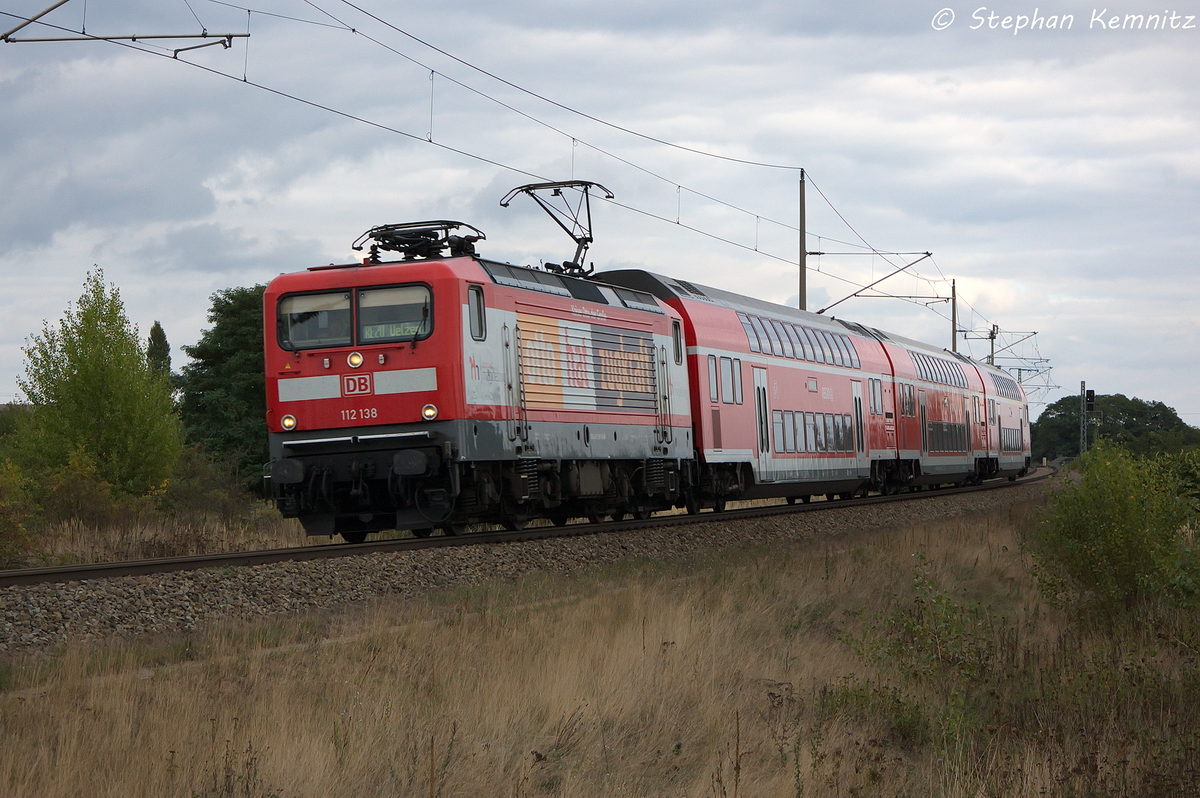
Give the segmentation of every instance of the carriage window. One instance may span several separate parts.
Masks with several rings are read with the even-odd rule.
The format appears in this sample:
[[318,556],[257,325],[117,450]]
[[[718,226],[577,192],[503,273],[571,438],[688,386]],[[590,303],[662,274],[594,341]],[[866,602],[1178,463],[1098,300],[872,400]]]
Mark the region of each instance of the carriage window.
[[723,402],[727,404],[735,404],[734,378],[732,363],[731,359],[727,357],[720,357],[720,374],[721,396]]
[[782,411],[774,410],[772,414],[773,421],[774,443],[774,451],[777,453],[785,453],[784,415]]
[[679,321],[673,321],[672,335],[673,345],[674,364],[679,365],[683,363],[683,349],[681,327]]
[[819,363],[825,363],[826,361],[823,348],[819,344],[815,331],[802,326],[801,330],[807,337],[810,345],[810,349],[813,355],[812,360]]
[[791,453],[796,451],[795,427],[794,422],[794,411],[783,411],[783,418],[784,447],[786,452]]
[[785,329],[791,340],[795,354],[797,359],[806,360],[812,360],[806,351],[806,347],[794,325],[789,324],[785,324]]
[[708,371],[709,377],[710,399],[711,403],[717,403],[719,399],[718,394],[718,385],[717,362],[716,355],[708,355]]
[[760,322],[771,344],[772,353],[779,356],[784,356],[783,346],[769,320],[761,320]]
[[807,453],[815,453],[819,451],[817,443],[817,427],[814,413],[808,412],[804,414],[805,418],[805,428]]
[[328,293],[296,295],[283,298],[278,305],[278,326],[280,345],[285,349],[291,350],[350,345],[352,341],[351,298],[348,290]]
[[851,361],[852,367],[857,369],[861,368],[861,362],[852,338],[845,336],[843,342],[848,351]]
[[739,405],[743,404],[743,389],[741,363],[741,359],[733,359],[733,372],[734,394],[735,403]]
[[471,285],[468,292],[469,300],[470,334],[474,340],[484,340],[486,336],[486,323],[484,297],[482,286]]
[[772,320],[768,320],[779,337],[783,347],[783,356],[790,358],[796,358],[792,345],[782,323]]
[[432,313],[431,292],[426,286],[410,285],[382,288],[363,289],[358,292],[359,325],[359,341],[360,345],[413,340],[428,336],[432,325]]
[[833,334],[826,331],[819,331],[824,338],[832,359],[827,361],[839,366],[845,365],[841,351],[837,346]]
[[761,348],[763,354],[773,354],[772,347],[766,331],[763,327],[762,321],[756,316],[751,316],[749,319],[757,335]]
[[737,315],[747,335],[749,347],[751,351],[757,353],[761,351],[758,335],[751,323],[749,318],[745,314],[739,313]]

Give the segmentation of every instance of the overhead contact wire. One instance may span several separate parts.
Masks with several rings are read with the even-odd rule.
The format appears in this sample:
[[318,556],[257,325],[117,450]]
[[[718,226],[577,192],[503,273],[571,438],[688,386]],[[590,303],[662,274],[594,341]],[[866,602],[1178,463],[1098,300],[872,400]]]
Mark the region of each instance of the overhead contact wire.
[[[286,99],[419,142],[540,181],[548,181],[548,177],[483,156],[445,144],[375,121],[247,79],[241,78],[198,63],[181,59],[171,59],[208,73],[238,82]],[[643,216],[666,222],[717,241],[793,266],[794,261],[738,242],[677,221],[673,221],[660,215],[612,200],[604,200],[618,207]],[[138,43],[112,41],[111,43],[129,49],[165,58],[171,58],[166,54],[147,49]],[[828,272],[822,272],[828,277],[858,288],[862,286],[850,280]],[[60,30],[70,30],[56,25],[38,21],[41,25]],[[881,296],[905,300],[915,304],[920,303],[880,292]],[[18,15],[0,11],[4,15],[21,19]],[[865,246],[871,246],[863,239]]]

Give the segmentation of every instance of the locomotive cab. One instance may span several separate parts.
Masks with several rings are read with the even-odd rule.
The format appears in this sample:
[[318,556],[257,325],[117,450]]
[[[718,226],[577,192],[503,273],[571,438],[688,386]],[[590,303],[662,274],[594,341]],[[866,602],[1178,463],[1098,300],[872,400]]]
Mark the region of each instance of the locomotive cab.
[[[459,270],[475,263],[469,257],[415,263],[355,264],[278,277],[263,295],[268,386],[268,415],[272,460],[270,478],[277,503],[285,516],[301,518],[309,535],[343,534],[349,541],[403,523],[427,526],[438,518],[449,485],[433,485],[453,451],[455,431],[445,419],[461,418],[461,392],[456,392],[445,354],[459,349]],[[397,507],[411,507],[414,519],[397,518]]]

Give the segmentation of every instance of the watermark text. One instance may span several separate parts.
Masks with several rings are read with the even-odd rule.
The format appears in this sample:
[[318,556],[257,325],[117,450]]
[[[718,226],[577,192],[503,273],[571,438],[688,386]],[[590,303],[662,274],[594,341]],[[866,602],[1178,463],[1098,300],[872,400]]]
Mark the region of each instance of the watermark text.
[[[1113,13],[1107,8],[1093,8],[1088,19],[1087,28],[1083,26],[1083,15],[1079,14],[1078,25],[1076,13],[1054,14],[1043,14],[1037,6],[1029,13],[1012,13],[982,6],[975,9],[970,16],[969,30],[1001,30],[1015,35],[1037,31],[1100,30],[1108,31],[1127,30],[1161,31],[1174,30],[1193,30],[1197,28],[1197,15],[1185,14],[1175,10],[1165,10],[1161,13]],[[954,24],[956,16],[952,8],[947,7],[937,11],[932,20],[932,27],[939,31],[948,29]]]

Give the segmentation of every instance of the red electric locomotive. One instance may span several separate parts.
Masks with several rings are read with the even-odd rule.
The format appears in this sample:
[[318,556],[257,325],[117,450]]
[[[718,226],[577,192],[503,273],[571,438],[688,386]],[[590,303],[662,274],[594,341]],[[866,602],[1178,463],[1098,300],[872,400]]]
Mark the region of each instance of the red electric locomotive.
[[[339,535],[356,542],[375,530],[398,528],[426,534],[438,527],[451,535],[472,522],[499,522],[516,529],[536,514],[564,524],[569,517],[643,515],[681,500],[681,474],[693,451],[681,318],[645,292],[476,258],[473,245],[484,235],[454,236],[461,223],[440,220],[372,229],[372,256],[357,264],[322,267],[273,279],[264,296],[268,405],[273,493],[284,516],[299,517],[309,535]],[[381,262],[380,250],[400,252],[402,260]]]

